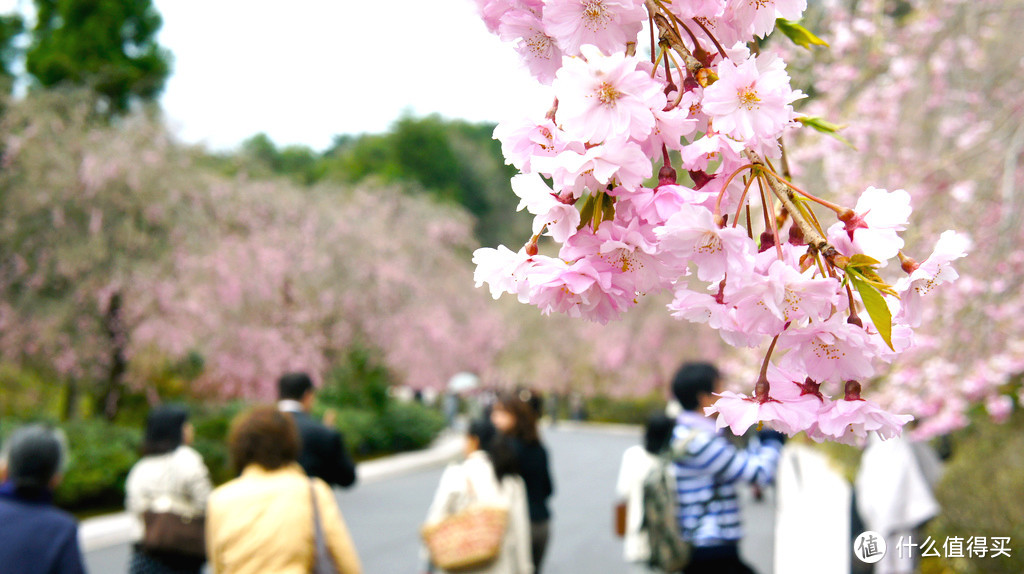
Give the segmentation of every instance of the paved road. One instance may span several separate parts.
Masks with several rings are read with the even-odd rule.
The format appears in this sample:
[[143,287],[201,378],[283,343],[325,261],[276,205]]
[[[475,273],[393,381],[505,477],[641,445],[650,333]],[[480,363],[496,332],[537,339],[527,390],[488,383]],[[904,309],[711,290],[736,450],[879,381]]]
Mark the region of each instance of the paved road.
[[[551,542],[543,574],[625,574],[630,571],[622,559],[621,541],[613,536],[611,523],[615,481],[622,451],[640,440],[639,431],[632,429],[561,425],[545,429],[544,438],[549,449],[556,489],[552,503],[553,517]],[[367,574],[420,574],[418,527],[425,515],[442,472],[442,468],[431,468],[360,485],[352,490],[338,493],[339,502]],[[766,503],[744,505],[744,516],[748,534],[741,552],[759,574],[771,574],[771,561],[773,512],[770,495]],[[95,574],[120,574],[126,572],[128,546],[122,545],[87,553],[89,572]]]

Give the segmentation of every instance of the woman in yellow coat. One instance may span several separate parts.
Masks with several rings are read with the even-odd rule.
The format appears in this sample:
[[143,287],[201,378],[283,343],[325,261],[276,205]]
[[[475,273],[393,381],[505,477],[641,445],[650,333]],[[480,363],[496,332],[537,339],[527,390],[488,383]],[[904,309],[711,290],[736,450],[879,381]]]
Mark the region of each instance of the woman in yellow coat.
[[362,572],[357,554],[330,487],[321,480],[308,478],[296,461],[301,446],[298,433],[292,418],[272,407],[258,407],[234,420],[229,437],[229,450],[235,467],[242,470],[240,476],[214,490],[209,499],[207,511],[207,540],[208,560],[215,574],[308,574],[312,568],[316,551],[313,504],[315,498],[324,542],[340,574],[357,574]]

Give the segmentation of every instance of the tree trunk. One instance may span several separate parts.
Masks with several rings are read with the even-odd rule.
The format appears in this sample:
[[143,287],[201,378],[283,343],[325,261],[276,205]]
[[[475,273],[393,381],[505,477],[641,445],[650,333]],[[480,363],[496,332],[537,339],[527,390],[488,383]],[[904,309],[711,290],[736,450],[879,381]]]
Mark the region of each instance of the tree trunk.
[[111,421],[117,416],[122,388],[124,375],[127,369],[127,361],[125,352],[127,343],[127,335],[124,329],[121,313],[123,300],[121,292],[116,292],[112,296],[107,310],[104,317],[104,328],[111,344],[110,365],[103,389],[98,398],[101,402],[100,407],[106,419]]

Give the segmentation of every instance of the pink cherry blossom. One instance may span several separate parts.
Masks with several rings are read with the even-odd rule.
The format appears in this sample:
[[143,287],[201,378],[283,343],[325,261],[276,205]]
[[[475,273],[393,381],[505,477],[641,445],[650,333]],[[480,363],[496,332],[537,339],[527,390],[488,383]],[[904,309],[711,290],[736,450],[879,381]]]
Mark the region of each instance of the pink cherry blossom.
[[[798,90],[792,91],[783,61],[771,55],[750,56],[737,65],[728,60],[722,61],[717,67],[718,81],[704,89],[703,111],[710,115],[715,131],[745,142],[762,140],[774,141],[795,118],[791,103],[805,96]],[[754,149],[760,149],[762,145],[758,144]]]
[[553,311],[602,323],[606,323],[619,315],[634,302],[634,295],[616,283],[616,270],[603,262],[585,258],[569,263],[562,260],[536,255],[532,260],[536,264],[528,272],[528,298],[531,303],[537,305],[545,315]]
[[609,54],[617,52],[628,42],[635,42],[647,15],[641,0],[546,0],[543,13],[543,17],[547,33],[554,37],[567,55],[574,56],[582,53],[582,46],[590,44]]
[[517,272],[527,263],[529,256],[522,250],[518,253],[512,251],[503,245],[496,248],[481,248],[474,251],[472,262],[477,266],[474,272],[474,279],[478,288],[487,282],[492,296],[496,301],[503,293],[518,294],[520,278]]
[[550,85],[562,64],[562,52],[555,40],[545,32],[544,25],[538,14],[527,11],[511,11],[502,16],[499,28],[499,34],[502,40],[513,42],[515,48],[530,71],[541,84]]
[[[842,223],[836,223],[828,229],[828,237],[835,247],[846,256],[861,253],[882,262],[896,256],[905,243],[898,233],[906,228],[911,211],[909,194],[904,190],[889,191],[869,186],[861,195],[849,220]],[[842,236],[844,231],[849,241],[844,240]]]
[[538,174],[520,174],[513,177],[511,183],[512,189],[521,200],[517,210],[526,209],[536,216],[533,223],[533,235],[539,234],[546,228],[548,233],[555,241],[563,242],[575,232],[580,222],[580,213],[575,207],[559,200],[557,196]]
[[771,336],[781,333],[786,324],[799,324],[808,319],[819,320],[827,317],[838,298],[839,283],[834,279],[815,279],[803,274],[786,262],[777,260],[769,267],[767,275],[756,275],[746,280],[744,286],[728,296],[729,302],[745,311],[736,318],[744,328]]
[[614,136],[626,136],[639,140],[647,137],[655,127],[654,111],[665,108],[666,98],[660,84],[637,67],[641,60],[620,53],[605,57],[595,46],[587,45],[581,49],[582,57],[566,57],[561,68],[556,75],[553,85],[558,102],[557,120],[566,132],[585,141],[599,143]]
[[730,227],[720,228],[715,222],[712,213],[705,208],[688,205],[683,205],[678,212],[666,221],[665,225],[656,229],[662,249],[686,261],[691,261],[698,266],[697,277],[705,281],[716,281],[722,279],[729,270],[743,270],[743,264],[752,263],[752,255],[756,250],[753,243],[742,230]]
[[818,427],[824,436],[849,444],[856,444],[866,438],[868,432],[876,432],[880,439],[888,439],[902,435],[902,426],[914,419],[910,414],[899,415],[889,413],[873,401],[862,399],[844,399],[831,402],[818,416]]
[[788,370],[805,373],[809,377],[820,382],[867,378],[874,374],[873,357],[873,345],[867,332],[862,328],[847,322],[844,317],[837,313],[827,320],[819,322],[813,322],[803,327],[791,327],[780,335],[778,345],[780,349],[788,349],[787,353],[780,361],[780,366]]
[[763,38],[774,29],[776,18],[782,18],[790,20],[799,20],[807,4],[806,0],[731,0],[730,6],[737,25],[748,29],[751,35]]
[[620,138],[613,138],[600,145],[590,147],[581,153],[573,149],[567,149],[553,157],[534,157],[531,164],[536,172],[551,176],[556,189],[563,193],[570,193],[574,197],[579,197],[587,190],[601,190],[608,186],[621,186],[626,189],[639,188],[646,177],[650,177],[652,169],[651,161],[636,143]]
[[910,271],[909,277],[901,278],[894,287],[900,294],[900,311],[897,318],[911,327],[918,327],[921,323],[923,315],[922,298],[939,285],[956,280],[959,276],[951,264],[954,260],[965,257],[970,246],[969,238],[952,230],[947,230],[941,234],[933,252],[925,261]]

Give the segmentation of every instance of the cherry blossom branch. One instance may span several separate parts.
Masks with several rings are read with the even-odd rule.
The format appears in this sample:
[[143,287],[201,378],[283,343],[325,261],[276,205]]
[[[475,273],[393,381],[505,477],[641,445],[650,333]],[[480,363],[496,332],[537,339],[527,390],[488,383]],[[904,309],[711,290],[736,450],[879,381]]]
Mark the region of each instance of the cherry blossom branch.
[[749,150],[746,154],[753,164],[766,175],[765,180],[768,184],[769,188],[779,199],[782,203],[784,208],[792,218],[795,224],[799,226],[808,244],[827,259],[832,260],[839,254],[834,247],[830,245],[823,235],[805,220],[801,212],[796,206],[791,196],[792,186],[771,170]]

